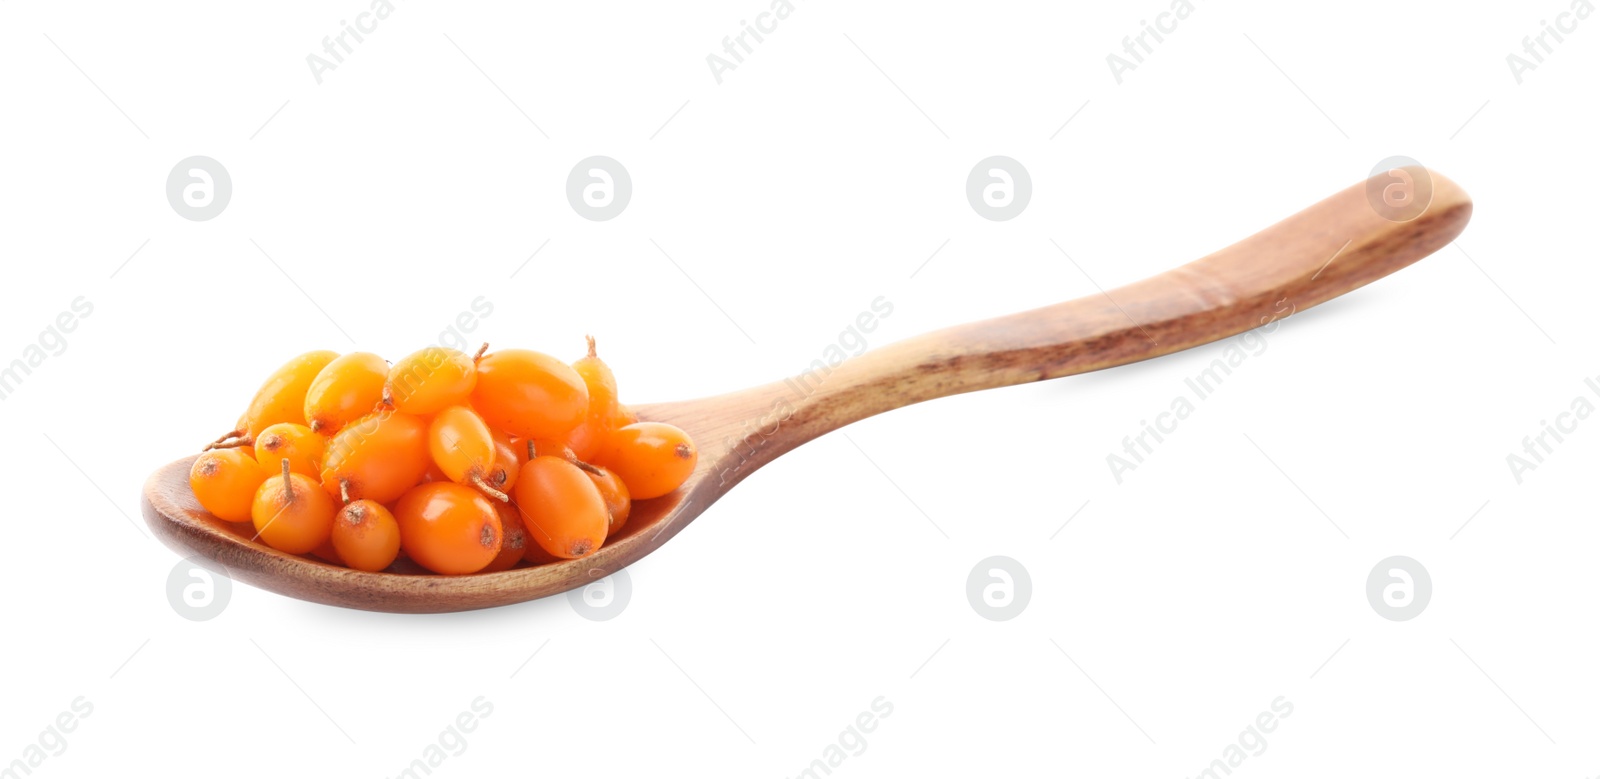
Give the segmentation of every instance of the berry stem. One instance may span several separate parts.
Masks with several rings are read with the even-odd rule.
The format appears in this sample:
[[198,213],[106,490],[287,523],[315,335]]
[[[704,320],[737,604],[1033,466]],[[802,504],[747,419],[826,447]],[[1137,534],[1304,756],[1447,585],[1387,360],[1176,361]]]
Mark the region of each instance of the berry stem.
[[247,432],[246,430],[236,429],[224,434],[215,439],[207,449],[212,448],[210,447],[242,435]]
[[283,458],[281,462],[282,473],[284,484],[285,495],[284,500],[285,503],[293,501],[295,496],[293,485],[291,478],[291,468],[289,459]]
[[254,442],[254,438],[246,436],[247,437],[226,440],[209,444],[202,451],[219,450],[249,446],[253,446]]
[[596,339],[591,335],[586,335],[587,349],[587,357],[592,358],[597,358],[596,343]]
[[484,342],[480,347],[473,357],[473,362],[476,364],[486,353],[489,347],[489,343]]
[[479,489],[504,503],[509,503],[510,499],[506,494],[490,485],[478,473],[474,473],[469,476],[469,481]]

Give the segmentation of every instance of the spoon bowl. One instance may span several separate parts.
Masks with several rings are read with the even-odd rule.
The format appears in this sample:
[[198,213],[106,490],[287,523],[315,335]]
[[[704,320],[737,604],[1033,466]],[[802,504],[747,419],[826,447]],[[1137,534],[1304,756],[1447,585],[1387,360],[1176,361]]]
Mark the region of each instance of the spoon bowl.
[[194,455],[168,464],[151,475],[144,488],[142,512],[155,534],[179,553],[202,556],[222,566],[230,577],[295,598],[358,609],[413,613],[462,611],[517,603],[581,587],[616,572],[660,547],[743,479],[778,456],[824,434],[885,411],[944,396],[1083,373],[1157,357],[1219,340],[1278,320],[1365,285],[1433,253],[1453,240],[1467,224],[1473,207],[1465,191],[1441,175],[1422,168],[1406,168],[1398,179],[1431,182],[1431,199],[1415,218],[1396,222],[1369,201],[1370,181],[1356,184],[1240,242],[1188,264],[1127,286],[1039,309],[941,330],[876,349],[836,365],[817,363],[781,381],[715,397],[634,407],[641,419],[669,422],[689,432],[701,452],[696,470],[678,490],[663,497],[635,502],[625,529],[587,558],[484,574],[439,577],[403,562],[385,572],[364,572],[277,551],[252,538],[252,526],[219,521],[201,507],[187,484]]

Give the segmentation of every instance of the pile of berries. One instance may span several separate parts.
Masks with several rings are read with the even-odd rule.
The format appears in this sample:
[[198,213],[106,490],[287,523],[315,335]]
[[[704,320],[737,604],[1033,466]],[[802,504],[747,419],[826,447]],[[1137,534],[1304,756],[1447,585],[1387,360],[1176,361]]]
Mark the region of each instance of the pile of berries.
[[223,522],[253,522],[256,538],[276,549],[368,571],[387,570],[402,555],[438,575],[489,572],[588,556],[625,525],[633,502],[659,497],[676,490],[696,468],[697,450],[686,432],[665,423],[641,422],[618,402],[615,378],[588,339],[588,354],[570,365],[542,353],[514,348],[487,353],[487,344],[474,356],[444,347],[427,347],[391,365],[373,353],[308,352],[291,360],[268,377],[233,430],[208,446],[191,467],[190,486],[202,507]]

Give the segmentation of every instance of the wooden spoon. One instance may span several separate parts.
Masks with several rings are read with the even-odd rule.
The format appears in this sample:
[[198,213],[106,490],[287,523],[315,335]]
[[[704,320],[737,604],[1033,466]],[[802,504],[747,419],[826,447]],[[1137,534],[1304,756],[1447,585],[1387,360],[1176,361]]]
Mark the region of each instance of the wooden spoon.
[[1403,170],[1415,182],[1431,183],[1431,201],[1410,221],[1391,221],[1369,201],[1369,181],[1350,187],[1234,245],[1189,264],[1112,291],[1009,316],[953,327],[873,350],[836,367],[725,395],[635,408],[642,419],[668,421],[690,432],[701,451],[697,470],[675,494],[636,503],[624,531],[588,558],[477,576],[445,576],[397,572],[366,573],[283,553],[251,539],[250,526],[222,522],[202,510],[186,483],[193,456],[169,464],[152,475],[144,487],[143,514],[156,535],[180,553],[202,555],[221,564],[232,577],[286,595],[332,605],[391,612],[450,612],[516,603],[578,588],[619,570],[661,546],[741,480],[780,455],[826,433],[881,412],[948,395],[1066,376],[1141,361],[1225,338],[1313,306],[1385,276],[1445,246],[1464,229],[1472,211],[1469,197],[1454,182],[1418,167]]

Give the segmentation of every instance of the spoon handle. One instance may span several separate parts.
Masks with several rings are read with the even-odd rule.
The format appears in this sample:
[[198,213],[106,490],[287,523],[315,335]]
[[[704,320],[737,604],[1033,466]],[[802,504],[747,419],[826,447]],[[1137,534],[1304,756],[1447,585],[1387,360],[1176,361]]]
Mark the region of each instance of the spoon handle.
[[[1348,188],[1244,240],[1191,263],[1117,289],[1013,315],[951,327],[873,350],[846,362],[814,384],[798,381],[805,393],[793,403],[791,433],[804,440],[883,411],[949,395],[1072,375],[1131,363],[1217,341],[1304,310],[1394,272],[1447,245],[1463,230],[1472,212],[1471,200],[1459,186],[1438,174],[1419,168],[1404,168]],[[1431,194],[1420,214],[1404,222],[1391,219],[1369,200],[1369,189],[1380,191],[1389,181],[1412,181],[1419,199]],[[783,383],[793,389],[797,377]]]

